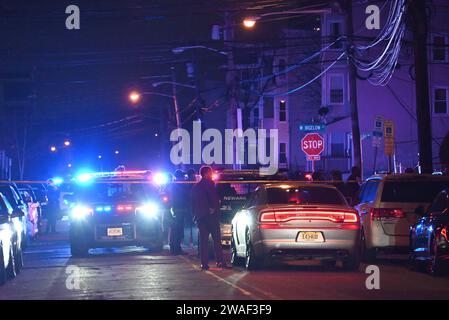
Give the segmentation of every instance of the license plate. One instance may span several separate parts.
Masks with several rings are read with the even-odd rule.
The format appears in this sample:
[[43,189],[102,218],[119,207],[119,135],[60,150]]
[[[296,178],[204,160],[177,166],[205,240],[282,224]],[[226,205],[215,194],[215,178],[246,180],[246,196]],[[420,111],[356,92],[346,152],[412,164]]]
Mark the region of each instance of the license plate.
[[299,242],[324,242],[324,238],[322,232],[312,232],[309,231],[305,232],[299,232],[296,241]]
[[118,236],[122,236],[123,234],[123,229],[121,228],[108,228],[107,231],[107,235],[110,237]]

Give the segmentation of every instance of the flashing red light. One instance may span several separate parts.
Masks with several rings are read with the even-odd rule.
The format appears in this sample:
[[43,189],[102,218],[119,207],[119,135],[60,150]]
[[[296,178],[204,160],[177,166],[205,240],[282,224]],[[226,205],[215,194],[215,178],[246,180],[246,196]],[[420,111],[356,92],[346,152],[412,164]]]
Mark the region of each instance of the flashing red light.
[[308,181],[312,181],[313,179],[312,175],[310,174],[306,174],[305,177]]
[[359,219],[357,212],[343,211],[335,211],[313,210],[284,211],[279,210],[280,211],[263,211],[260,216],[259,220],[263,223],[282,223],[291,221],[296,220],[326,220],[338,223],[357,223]]
[[169,198],[167,197],[169,196],[163,196],[162,200],[164,203],[168,203]]
[[219,175],[218,173],[217,173],[213,173],[212,176],[212,180],[216,181],[217,179],[218,181]]
[[124,212],[124,211],[127,212],[131,211],[135,208],[131,205],[118,205],[117,207],[117,211]]
[[372,208],[370,212],[371,218],[372,220],[382,218],[405,218],[406,216],[404,212],[400,209],[396,208]]

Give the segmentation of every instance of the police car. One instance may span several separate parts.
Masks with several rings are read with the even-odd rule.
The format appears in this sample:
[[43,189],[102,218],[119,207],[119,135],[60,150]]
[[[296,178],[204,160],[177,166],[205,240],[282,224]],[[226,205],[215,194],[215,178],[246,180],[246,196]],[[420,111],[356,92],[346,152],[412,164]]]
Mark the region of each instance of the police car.
[[161,251],[163,247],[162,218],[162,200],[157,187],[152,183],[149,171],[123,171],[88,173],[81,174],[74,180],[74,195],[70,197],[70,240],[72,256],[85,256],[90,248],[126,246],[142,246],[153,251]]

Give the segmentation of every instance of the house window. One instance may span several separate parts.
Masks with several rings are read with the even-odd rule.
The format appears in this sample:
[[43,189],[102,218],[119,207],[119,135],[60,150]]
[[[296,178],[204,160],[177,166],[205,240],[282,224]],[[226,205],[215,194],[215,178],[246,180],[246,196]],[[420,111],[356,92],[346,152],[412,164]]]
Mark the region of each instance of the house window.
[[434,36],[433,39],[433,44],[432,57],[433,61],[441,62],[445,62],[446,60],[446,47],[447,45],[445,36]]
[[287,114],[286,107],[286,101],[284,100],[280,100],[279,105],[279,121],[284,122],[286,121]]
[[285,75],[286,65],[286,60],[284,59],[280,59],[278,62],[278,72],[280,77],[284,78],[286,74]]
[[253,114],[253,128],[258,128],[259,124],[259,109],[257,106],[255,109],[254,107]]
[[275,118],[274,117],[274,98],[270,97],[264,97],[264,118],[269,119]]
[[331,46],[331,49],[340,49],[342,48],[342,44],[341,40],[336,41],[341,35],[341,23],[339,22],[331,22],[329,26],[330,43],[334,42],[336,43]]
[[435,88],[434,91],[434,113],[437,114],[447,114],[448,109],[447,100],[447,89],[443,88]]
[[287,163],[286,150],[286,143],[280,143],[279,148],[279,159],[280,163],[285,164]]
[[345,135],[340,133],[333,133],[331,137],[331,147],[330,145],[331,152],[331,156],[334,157],[344,157],[345,155]]
[[329,100],[331,104],[342,104],[344,101],[344,79],[343,75],[332,75],[330,76],[330,80],[329,87],[330,85],[329,94]]

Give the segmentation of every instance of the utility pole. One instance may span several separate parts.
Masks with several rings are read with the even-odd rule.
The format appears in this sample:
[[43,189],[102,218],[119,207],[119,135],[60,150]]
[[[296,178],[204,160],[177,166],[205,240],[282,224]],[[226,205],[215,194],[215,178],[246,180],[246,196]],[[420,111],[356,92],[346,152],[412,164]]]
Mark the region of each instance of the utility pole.
[[411,18],[412,28],[414,41],[413,42],[414,51],[415,73],[416,110],[417,118],[417,126],[419,153],[419,161],[422,173],[433,173],[432,148],[432,141],[431,118],[429,98],[428,68],[427,49],[427,42],[428,30],[426,0],[409,0],[409,7]]
[[172,83],[172,90],[174,107],[175,111],[176,125],[177,129],[180,129],[181,124],[179,107],[178,105],[177,98],[176,81],[176,77],[175,68],[173,67],[171,67]]
[[[227,115],[227,128],[234,129],[242,129],[241,110],[238,109],[237,100],[237,91],[236,74],[233,48],[234,34],[234,30],[232,17],[229,12],[225,12],[224,41],[227,54],[227,70],[226,75],[227,97],[228,106]],[[238,152],[235,144],[233,142],[233,155],[234,153],[233,169],[238,170],[242,168],[239,162]],[[236,114],[239,110],[239,118]]]
[[349,74],[348,72],[349,82],[349,100],[351,117],[352,131],[353,158],[354,162],[353,165],[360,168],[361,177],[363,178],[363,171],[361,151],[361,139],[358,114],[357,93],[357,73],[355,65],[350,61],[353,53],[353,14],[352,10],[353,0],[343,0],[343,6],[345,13],[345,25],[347,38],[346,39],[346,47],[348,60]]

